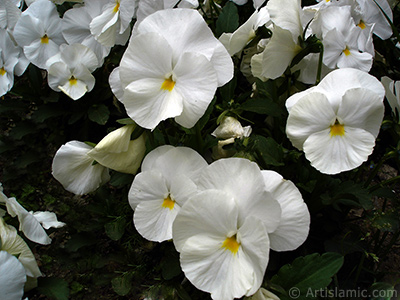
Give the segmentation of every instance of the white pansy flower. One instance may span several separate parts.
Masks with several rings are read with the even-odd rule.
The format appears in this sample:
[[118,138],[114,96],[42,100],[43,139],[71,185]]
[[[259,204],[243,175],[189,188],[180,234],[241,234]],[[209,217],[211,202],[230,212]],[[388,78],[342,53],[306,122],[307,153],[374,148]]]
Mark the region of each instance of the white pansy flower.
[[134,140],[131,140],[131,136],[136,126],[134,123],[130,125],[126,125],[111,132],[106,136],[91,150],[87,153],[89,157],[106,167],[121,172],[126,173],[135,174],[139,168],[146,151],[145,138],[143,134]]
[[149,153],[145,158],[142,164],[142,172],[136,175],[129,192],[128,196],[129,202],[134,211],[134,224],[139,233],[145,238],[152,241],[161,242],[172,238],[172,224],[181,207],[191,195],[192,195],[198,190],[194,181],[202,169],[207,166],[207,162],[195,151],[190,148],[184,147],[174,147],[166,145],[157,148]]
[[90,48],[80,44],[75,44],[69,45],[65,44],[60,46],[59,53],[49,59],[46,64],[46,67],[48,71],[48,83],[51,88],[56,91],[62,91],[72,99],[76,100],[82,97],[86,92],[90,92],[93,88],[95,84],[95,78],[91,73],[97,68],[99,63],[95,54]]
[[260,288],[269,259],[269,240],[266,228],[261,220],[252,216],[242,217],[240,204],[227,192],[211,189],[195,195],[186,202],[178,214],[173,225],[173,242],[180,255],[181,268],[190,282],[200,290],[211,293],[211,298],[215,300],[226,300],[254,294]]
[[[90,26],[91,33],[95,37],[97,41],[106,46],[112,47],[116,44],[125,44],[128,38],[129,38],[130,24],[136,10],[137,5],[136,0],[110,0],[102,7],[102,13],[91,21]],[[118,36],[122,37],[122,40],[118,41]]]
[[101,14],[103,6],[109,1],[107,0],[88,0],[81,6],[74,6],[73,8],[66,11],[63,16],[62,33],[68,44],[74,44],[78,43],[88,47],[96,54],[100,65],[102,65],[105,57],[109,54],[111,47],[109,46],[105,46],[97,41],[90,31],[90,24],[93,19]]
[[[368,52],[362,52],[360,51],[368,48],[371,52],[372,40],[365,36],[359,27],[357,27],[351,15],[351,6],[332,6],[320,9],[311,25],[313,30],[322,41],[324,48],[324,53],[323,60],[324,64],[330,68],[343,68],[347,67],[356,68],[368,72],[372,66],[373,56]],[[367,35],[372,36],[371,32],[367,32]],[[365,43],[363,46],[361,40]],[[361,32],[363,34],[360,39]]]
[[386,97],[387,100],[393,112],[396,113],[396,109],[398,114],[399,112],[400,114],[400,81],[394,81],[388,77],[386,76],[385,76],[381,78],[381,81],[385,89]]
[[105,183],[110,179],[109,172],[107,168],[95,162],[93,158],[89,157],[87,153],[94,148],[84,143],[77,141],[70,141],[60,147],[53,158],[52,169],[52,176],[61,183],[66,190],[77,195],[83,195],[94,191],[101,185]]
[[18,260],[16,257],[3,250],[0,250],[0,288],[2,295],[2,299],[13,300],[21,300],[24,293],[24,286],[27,279],[24,267]]
[[59,46],[65,42],[61,32],[62,28],[61,19],[57,11],[55,4],[48,0],[38,0],[31,5],[23,12],[14,29],[14,37],[18,44],[23,48],[25,56],[29,59],[30,62],[40,68],[45,68],[47,60],[58,52]]
[[286,103],[289,114],[286,130],[287,135],[295,147],[305,152],[306,157],[316,169],[323,173],[330,174],[335,174],[356,168],[364,162],[372,152],[380,127],[383,117],[384,110],[383,99],[385,91],[381,83],[374,77],[364,72],[354,69],[344,69],[332,70],[317,86],[291,96]]
[[266,7],[262,7],[259,11],[256,10],[245,23],[240,26],[235,32],[231,33],[223,33],[219,39],[226,48],[231,56],[235,54],[240,52],[256,35],[256,30],[261,26],[268,26],[270,21],[269,13]]
[[14,69],[18,62],[19,55],[19,51],[12,41],[8,34],[5,30],[0,28],[0,96],[4,95],[13,87],[14,81]]
[[199,13],[191,9],[168,9],[155,12],[140,23],[131,39],[127,49],[121,61],[118,71],[113,72],[110,79],[111,88],[125,107],[129,116],[143,128],[153,129],[162,121],[168,118],[174,118],[178,124],[188,128],[192,128],[204,113],[214,96],[216,89],[230,80],[233,75],[233,63],[225,48],[215,37]]

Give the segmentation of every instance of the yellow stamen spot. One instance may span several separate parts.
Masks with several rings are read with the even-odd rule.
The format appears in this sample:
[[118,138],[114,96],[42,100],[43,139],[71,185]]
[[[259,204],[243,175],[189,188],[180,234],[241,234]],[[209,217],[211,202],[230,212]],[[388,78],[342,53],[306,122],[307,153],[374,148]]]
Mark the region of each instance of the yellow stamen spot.
[[351,54],[350,50],[346,47],[343,51],[343,53],[347,56],[349,56]]
[[171,211],[174,207],[175,203],[175,201],[171,199],[170,195],[168,195],[167,198],[164,199],[162,206],[164,208],[169,208]]
[[362,29],[365,29],[366,27],[365,23],[361,20],[360,19],[360,23],[356,26],[358,26]]
[[222,248],[226,248],[225,249],[230,251],[234,254],[236,254],[238,251],[240,246],[240,242],[239,244],[236,239],[236,235],[231,236],[233,237],[227,237],[223,243],[222,246]]
[[120,4],[118,0],[113,10],[114,13],[117,13],[119,10]]
[[41,39],[41,43],[46,44],[50,43],[49,42],[49,39],[46,33]]
[[6,73],[6,72],[3,66],[0,70],[0,75],[4,76]]
[[172,74],[169,78],[165,79],[161,87],[161,89],[168,90],[168,91],[172,91],[175,85],[175,83],[172,79]]
[[70,85],[74,85],[77,84],[77,80],[73,75],[69,80]]
[[338,136],[336,135],[343,136],[345,133],[345,129],[343,125],[341,124],[336,120],[335,124],[331,126],[330,127],[330,133],[331,137],[334,136]]

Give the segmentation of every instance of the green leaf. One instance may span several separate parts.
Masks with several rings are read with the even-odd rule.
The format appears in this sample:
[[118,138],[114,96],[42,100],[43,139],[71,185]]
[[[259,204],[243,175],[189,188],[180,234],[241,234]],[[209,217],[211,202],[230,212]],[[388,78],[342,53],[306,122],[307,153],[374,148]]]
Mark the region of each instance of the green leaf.
[[108,223],[104,225],[106,234],[113,240],[116,241],[120,239],[123,235],[125,231],[126,223],[125,219],[121,217],[119,218],[118,218],[112,222]]
[[226,32],[227,33],[231,33],[235,31],[239,26],[239,17],[238,10],[236,6],[233,2],[229,1],[228,1],[223,8],[216,22],[216,36],[219,37],[222,33]]
[[66,242],[65,249],[70,252],[75,252],[81,248],[83,247],[92,245],[98,242],[98,241],[94,236],[87,234],[83,233],[79,233],[74,235],[73,235],[70,240],[68,240],[67,244]]
[[[303,257],[299,257],[294,260],[292,264],[284,265],[271,280],[271,283],[281,286],[288,294],[286,295],[282,294],[280,298],[290,300],[288,299],[293,299],[289,296],[296,296],[296,299],[312,299],[316,298],[318,290],[326,288],[330,283],[333,277],[339,270],[342,266],[344,261],[344,257],[337,253],[328,252],[321,255],[316,253]],[[293,292],[297,292],[297,295],[291,294]]]
[[43,105],[38,107],[38,111],[37,109],[32,115],[32,120],[36,122],[36,123],[40,123],[50,118],[61,116],[66,112],[62,110],[56,105]]
[[68,300],[69,296],[69,292],[68,283],[64,280],[60,278],[49,277],[47,278],[40,278],[42,277],[38,278],[38,286],[37,288],[40,293],[46,296],[50,299],[59,300]]
[[179,256],[175,249],[171,249],[173,250],[166,252],[165,256],[161,262],[161,265],[162,275],[164,279],[169,280],[181,274],[182,272],[180,265]]
[[254,112],[254,113],[270,115],[270,116],[277,117],[283,114],[283,112],[279,105],[275,103],[272,99],[267,98],[263,98],[257,97],[258,98],[253,98],[248,100],[241,105],[240,108],[246,111]]
[[10,132],[10,136],[15,139],[18,140],[22,139],[25,136],[29,134],[33,133],[37,131],[37,129],[31,122],[25,121],[24,121],[17,123],[17,124]]
[[237,82],[237,77],[235,76],[227,83],[218,89],[222,97],[223,101],[228,102],[230,102],[234,97],[234,93],[236,88]]
[[398,299],[398,291],[396,290],[395,289],[393,285],[385,282],[376,282],[370,287],[369,292],[371,296],[369,299],[372,300],[383,300]]
[[108,108],[103,104],[99,104],[101,105],[94,105],[89,108],[88,112],[88,116],[90,120],[97,123],[101,125],[105,125],[109,118],[110,112]]
[[112,282],[111,280],[113,290],[119,295],[122,296],[126,296],[130,291],[133,284],[132,280],[133,274],[131,273],[125,273],[123,275],[112,279]]
[[265,137],[259,135],[255,135],[251,137],[253,140],[253,149],[257,155],[259,159],[267,165],[280,166],[285,165],[282,163],[283,153],[282,148],[275,140],[270,137],[265,138]]
[[134,178],[134,176],[133,174],[129,174],[117,172],[113,172],[111,175],[110,184],[115,187],[121,187],[132,183]]

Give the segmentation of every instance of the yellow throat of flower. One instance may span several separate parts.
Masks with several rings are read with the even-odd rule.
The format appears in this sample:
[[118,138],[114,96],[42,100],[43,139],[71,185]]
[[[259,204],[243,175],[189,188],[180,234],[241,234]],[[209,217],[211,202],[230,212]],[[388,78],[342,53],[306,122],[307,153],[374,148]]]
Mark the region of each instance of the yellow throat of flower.
[[73,86],[71,85],[76,85],[77,83],[77,79],[73,76],[71,76],[71,78],[69,80],[70,85]]
[[6,72],[3,66],[1,69],[0,67],[0,75],[3,76],[7,73]]
[[170,195],[168,195],[167,198],[164,199],[162,205],[163,208],[167,208],[171,210],[174,208],[175,202],[175,201],[171,199]]
[[223,243],[222,246],[222,248],[225,248],[225,250],[229,250],[230,251],[234,254],[236,254],[238,252],[240,245],[241,244],[237,242],[236,235],[231,236],[233,237],[227,237]]
[[351,53],[347,46],[346,47],[343,51],[343,53],[347,56],[349,56]]
[[49,43],[49,39],[46,33],[41,39],[41,43],[44,44],[48,44]]
[[345,130],[344,125],[341,124],[336,120],[335,124],[331,126],[330,127],[330,133],[331,137],[334,136],[343,136],[345,134]]
[[359,24],[357,26],[361,28],[361,29],[365,29],[366,27],[365,23],[361,20],[360,20]]
[[175,81],[173,81],[172,76],[172,74],[169,78],[165,79],[161,86],[161,89],[165,90],[172,91],[175,85]]
[[116,5],[114,7],[113,12],[116,13],[118,12],[120,7],[120,2],[118,1],[120,0],[116,1]]

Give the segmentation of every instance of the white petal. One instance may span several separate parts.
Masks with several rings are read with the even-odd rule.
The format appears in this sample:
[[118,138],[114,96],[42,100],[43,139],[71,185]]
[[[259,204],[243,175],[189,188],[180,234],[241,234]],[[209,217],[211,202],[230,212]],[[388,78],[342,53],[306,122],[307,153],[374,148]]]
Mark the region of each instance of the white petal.
[[140,173],[136,175],[129,191],[128,195],[129,203],[134,210],[138,204],[143,201],[162,201],[169,196],[169,187],[166,180],[161,173],[156,170],[149,170]]
[[155,162],[156,162],[157,158],[162,156],[164,154],[170,150],[176,148],[170,145],[163,145],[154,149],[150,152],[147,154],[142,163],[142,168],[141,166],[142,171],[145,171],[152,170]]
[[307,93],[293,105],[290,111],[286,127],[286,134],[294,146],[300,150],[302,150],[304,146],[303,145],[307,138],[313,133],[330,128],[330,125],[334,124],[336,119],[336,115],[326,97],[323,93],[315,92],[315,89]]
[[292,33],[294,39],[296,39],[301,35],[303,30],[301,22],[300,13],[301,9],[300,0],[270,0],[267,4],[267,8],[269,12],[271,20],[275,25]]
[[52,228],[59,228],[65,226],[66,224],[62,222],[58,221],[56,214],[54,212],[44,211],[38,211],[33,213],[33,216],[42,224],[43,228],[47,229]]
[[9,198],[6,204],[8,213],[13,216],[17,215],[20,225],[20,229],[25,235],[30,240],[40,244],[46,245],[51,243],[51,240],[43,228],[40,224],[38,220],[23,207],[20,205],[14,197]]
[[279,251],[290,251],[299,247],[306,239],[309,233],[310,215],[307,206],[303,201],[301,193],[293,183],[288,180],[284,180],[282,176],[273,171],[261,170],[267,191],[269,191],[278,201],[282,210],[281,220],[277,229],[269,235],[272,250]]
[[1,268],[0,277],[0,288],[2,295],[2,299],[13,300],[21,300],[24,293],[24,286],[27,279],[24,267],[18,260],[18,259],[5,251],[0,251],[0,264]]
[[342,122],[348,126],[364,129],[369,132],[376,138],[378,135],[384,114],[384,108],[383,99],[377,94],[368,89],[358,88],[347,90],[339,107],[338,116],[344,121]]
[[136,206],[134,214],[134,223],[137,230],[143,237],[151,241],[160,242],[172,239],[172,225],[180,209],[179,205],[175,203],[174,207],[171,209],[167,207],[163,207],[163,199],[159,200],[142,201]]
[[279,204],[275,198],[264,189],[264,181],[259,168],[257,164],[246,159],[240,158],[229,158],[217,160],[203,170],[200,175],[198,183],[199,190],[216,189],[224,191],[234,198],[239,208],[239,225],[241,225],[248,216],[256,217],[263,221],[268,231],[273,232],[277,227],[279,223],[281,215],[281,209]]
[[306,157],[311,163],[311,165],[322,173],[329,174],[337,174],[341,172],[351,170],[359,166],[368,159],[368,156],[372,153],[375,143],[375,139],[373,135],[363,129],[348,127],[345,126],[345,134],[342,136],[330,136],[330,128],[313,134],[304,142],[304,150]]
[[202,55],[191,53],[184,53],[180,58],[174,70],[177,79],[175,87],[176,91],[183,97],[183,110],[181,114],[175,118],[177,123],[187,128],[192,128],[203,115],[213,98],[217,88],[217,79],[215,71],[211,63]]
[[116,67],[111,73],[109,77],[109,81],[110,87],[113,93],[118,100],[122,102],[124,91],[123,86],[122,88],[119,72],[119,67]]
[[80,99],[88,90],[86,83],[80,80],[77,80],[76,83],[72,84],[70,83],[72,82],[68,81],[63,85],[58,86],[59,89],[72,99],[75,100]]
[[102,184],[108,181],[109,179],[108,169],[99,164],[93,165],[94,160],[87,155],[87,152],[93,148],[84,143],[77,141],[71,141],[59,148],[53,159],[52,170],[53,177],[61,183],[66,190],[78,195],[81,195],[89,193],[97,189]]

